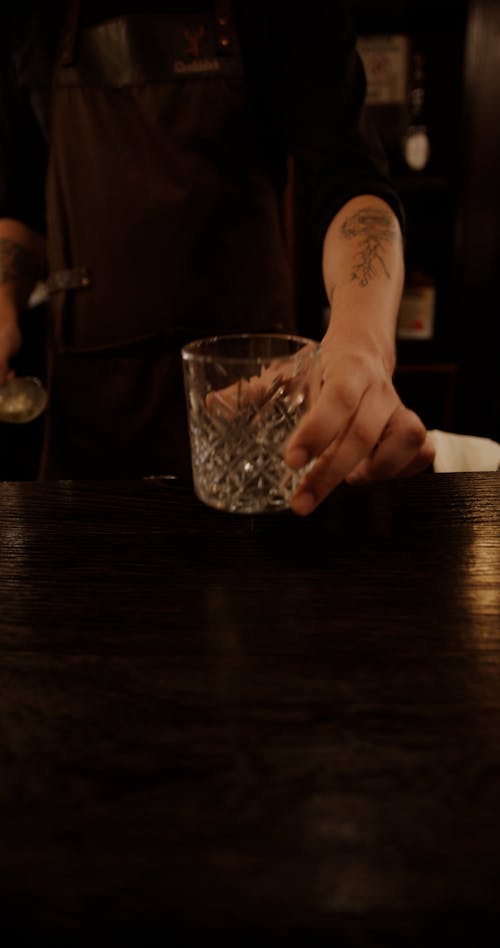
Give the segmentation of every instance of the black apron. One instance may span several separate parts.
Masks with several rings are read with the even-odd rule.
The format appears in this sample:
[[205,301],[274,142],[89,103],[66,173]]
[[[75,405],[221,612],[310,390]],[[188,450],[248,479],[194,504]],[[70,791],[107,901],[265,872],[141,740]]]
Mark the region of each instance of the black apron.
[[294,321],[290,275],[284,248],[278,199],[256,155],[255,128],[247,105],[237,31],[226,4],[216,5],[213,15],[197,16],[133,14],[86,29],[78,29],[78,5],[71,5],[53,81],[47,189],[47,247],[49,271],[49,405],[40,477],[125,477],[189,472],[189,454],[179,347],[189,339],[224,332],[293,330]]

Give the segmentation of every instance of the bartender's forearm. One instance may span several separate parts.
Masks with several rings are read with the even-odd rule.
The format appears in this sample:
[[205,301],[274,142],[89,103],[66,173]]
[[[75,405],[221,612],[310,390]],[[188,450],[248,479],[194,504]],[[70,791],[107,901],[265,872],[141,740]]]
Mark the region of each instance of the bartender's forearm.
[[388,204],[373,195],[357,196],[342,207],[331,223],[325,238],[323,248],[323,276],[332,316],[323,342],[326,346],[340,343],[377,351],[382,357],[389,373],[394,370],[396,325],[404,278],[404,260],[402,235],[398,219]]
[[33,288],[43,273],[44,267],[45,243],[43,238],[20,221],[4,218],[0,222],[0,321],[4,322],[16,319],[25,308]]

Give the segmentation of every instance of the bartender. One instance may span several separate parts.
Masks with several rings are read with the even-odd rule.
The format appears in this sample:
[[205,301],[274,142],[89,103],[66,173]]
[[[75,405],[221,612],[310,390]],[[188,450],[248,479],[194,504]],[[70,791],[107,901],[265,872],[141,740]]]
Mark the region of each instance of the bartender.
[[365,79],[346,2],[317,0],[302,8],[283,3],[155,3],[151,5],[88,2],[28,5],[0,16],[0,380],[10,372],[10,361],[20,346],[19,318],[36,281],[43,275],[48,288],[47,372],[49,395],[40,478],[130,477],[188,471],[189,459],[179,348],[186,340],[222,332],[295,330],[295,311],[279,212],[288,155],[292,155],[310,197],[309,230],[322,270],[331,317],[323,340],[324,374],[320,398],[288,445],[286,461],[297,468],[313,457],[319,459],[292,501],[295,512],[308,515],[341,480],[363,481],[419,472],[432,461],[432,449],[420,419],[403,406],[393,386],[396,323],[404,276],[401,205],[389,179],[381,150],[364,126]]

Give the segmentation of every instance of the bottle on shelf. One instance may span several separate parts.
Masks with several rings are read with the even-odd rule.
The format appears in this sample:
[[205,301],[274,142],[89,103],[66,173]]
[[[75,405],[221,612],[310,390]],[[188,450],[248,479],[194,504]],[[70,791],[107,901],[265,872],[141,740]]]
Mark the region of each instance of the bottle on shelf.
[[419,269],[412,269],[408,275],[401,302],[398,321],[397,335],[400,340],[432,340],[434,336],[434,329],[436,298],[436,287],[435,280],[427,273]]
[[418,172],[422,171],[428,166],[431,151],[430,140],[426,117],[425,102],[425,59],[422,53],[414,52],[412,58],[411,82],[409,97],[409,123],[403,137],[402,148],[405,162],[409,169]]

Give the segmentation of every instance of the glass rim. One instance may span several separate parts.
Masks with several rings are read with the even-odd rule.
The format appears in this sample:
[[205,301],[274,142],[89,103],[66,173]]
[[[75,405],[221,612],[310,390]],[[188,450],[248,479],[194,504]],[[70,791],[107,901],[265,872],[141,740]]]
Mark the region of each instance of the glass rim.
[[33,384],[39,388],[44,388],[43,384],[37,376],[29,375],[13,375],[7,379],[0,385],[0,389],[13,388],[21,386],[22,387],[28,384]]
[[[238,364],[249,360],[256,361],[267,360],[275,358],[283,359],[294,358],[304,346],[314,347],[314,351],[320,351],[320,341],[299,334],[274,332],[246,332],[244,333],[223,333],[195,339],[183,345],[181,349],[181,354],[183,361],[196,360],[200,362],[210,362],[217,361],[223,358],[225,362]],[[271,340],[276,340],[292,342],[298,344],[297,350],[293,352],[285,352],[281,354],[254,354],[250,353],[238,355],[208,352],[203,352],[204,347],[209,347],[219,343],[243,341]]]

